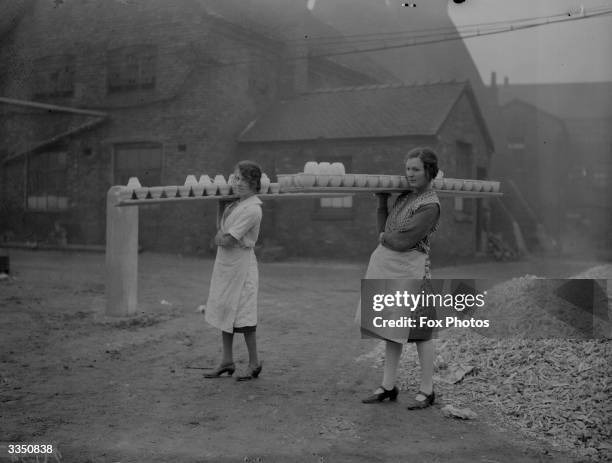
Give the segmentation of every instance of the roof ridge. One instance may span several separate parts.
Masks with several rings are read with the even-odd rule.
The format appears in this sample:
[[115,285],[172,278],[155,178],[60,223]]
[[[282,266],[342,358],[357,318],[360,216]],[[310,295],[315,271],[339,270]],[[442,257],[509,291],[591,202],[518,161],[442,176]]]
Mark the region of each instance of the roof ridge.
[[390,83],[361,85],[357,86],[331,87],[327,87],[310,90],[302,93],[299,95],[305,95],[327,93],[334,93],[346,91],[377,90],[375,89],[403,88],[442,85],[460,84],[465,85],[469,81],[459,81],[454,79],[448,80],[441,80],[422,82],[418,81],[414,82]]

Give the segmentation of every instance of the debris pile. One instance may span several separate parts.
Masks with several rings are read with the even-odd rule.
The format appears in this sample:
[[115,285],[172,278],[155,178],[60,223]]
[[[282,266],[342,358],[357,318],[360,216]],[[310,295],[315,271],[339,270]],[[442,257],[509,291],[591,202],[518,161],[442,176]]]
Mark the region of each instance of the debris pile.
[[[562,324],[546,305],[560,303],[551,297],[550,286],[531,275],[504,282],[491,290],[491,318],[504,316],[504,336],[488,336],[486,331],[460,328],[442,331],[436,341],[436,354],[434,384],[439,403],[456,409],[476,409],[478,418],[520,431],[527,436],[547,443],[560,450],[572,451],[579,457],[592,461],[612,461],[612,445],[608,440],[612,417],[612,387],[609,370],[612,348],[611,339],[604,337],[586,339],[580,329]],[[406,348],[402,358],[399,375],[399,387],[404,390],[417,392],[420,380],[416,348]],[[593,268],[575,278],[611,278],[612,265]],[[381,344],[378,361],[382,365],[385,350]],[[546,339],[544,335],[553,332],[555,337]]]

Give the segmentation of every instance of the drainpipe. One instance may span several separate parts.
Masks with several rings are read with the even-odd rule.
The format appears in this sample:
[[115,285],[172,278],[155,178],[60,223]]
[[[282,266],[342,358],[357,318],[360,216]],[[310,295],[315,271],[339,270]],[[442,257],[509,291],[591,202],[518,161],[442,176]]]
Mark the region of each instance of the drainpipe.
[[0,97],[0,103],[8,104],[18,106],[46,110],[50,112],[61,112],[89,116],[96,117],[96,119],[91,121],[86,122],[76,127],[54,136],[51,138],[41,142],[36,145],[16,154],[7,157],[2,160],[2,164],[30,153],[34,151],[53,144],[64,138],[74,135],[83,131],[88,130],[104,122],[108,119],[108,114],[103,112],[61,106]]
[[2,160],[3,164],[10,161],[33,152],[44,147],[51,145],[66,137],[74,135],[83,131],[88,130],[105,122],[108,117],[106,116],[95,120],[87,122],[83,124],[37,144],[36,145],[16,154],[9,156]]
[[63,106],[41,103],[23,100],[12,99],[10,98],[0,97],[0,103],[3,103],[17,106],[28,107],[39,109],[45,109],[52,112],[64,112],[83,115],[87,115],[97,117],[103,117],[107,116],[107,113],[97,111],[87,110]]

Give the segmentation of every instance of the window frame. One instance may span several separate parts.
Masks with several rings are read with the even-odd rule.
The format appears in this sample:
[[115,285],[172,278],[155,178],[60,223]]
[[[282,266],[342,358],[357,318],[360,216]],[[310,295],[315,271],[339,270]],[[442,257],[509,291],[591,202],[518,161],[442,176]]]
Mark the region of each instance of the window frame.
[[61,55],[51,55],[36,59],[34,62],[35,76],[35,89],[33,92],[33,97],[38,99],[53,98],[62,98],[74,96],[75,87],[76,65],[76,60],[75,55],[69,54],[63,54]]
[[107,54],[106,73],[107,71],[106,88],[108,94],[121,94],[139,91],[155,90],[157,83],[157,72],[158,50],[156,45],[132,45],[109,50]]
[[[26,211],[41,212],[51,212],[64,211],[69,208],[69,199],[67,183],[68,177],[68,151],[64,149],[56,149],[54,150],[48,150],[28,155],[27,164],[26,200],[25,207]],[[57,157],[57,159],[52,159],[52,157]]]
[[[130,177],[137,176],[142,186],[163,186],[164,170],[164,148],[162,142],[152,141],[132,141],[130,142],[118,142],[113,144],[112,169],[112,177],[114,185],[126,184]],[[159,165],[153,169],[158,172],[157,176],[153,175],[143,175],[141,171],[152,167],[148,165],[143,166],[139,161],[147,150],[158,150],[159,154]],[[141,151],[136,155],[140,158],[136,160],[135,164],[127,168],[122,166],[122,162],[119,158],[122,152],[127,152],[131,150],[134,151]],[[148,184],[147,178],[159,178],[154,184]],[[121,176],[120,172],[126,173]]]

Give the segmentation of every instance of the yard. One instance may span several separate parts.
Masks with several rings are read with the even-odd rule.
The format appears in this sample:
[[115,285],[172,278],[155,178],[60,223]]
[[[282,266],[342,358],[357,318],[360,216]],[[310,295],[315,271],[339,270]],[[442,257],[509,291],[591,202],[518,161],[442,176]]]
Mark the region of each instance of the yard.
[[[257,381],[237,382],[229,378],[204,380],[203,371],[219,361],[220,337],[195,309],[205,302],[213,261],[181,256],[143,253],[139,257],[139,314],[129,318],[111,318],[104,315],[104,255],[11,250],[11,276],[0,283],[0,363],[1,442],[4,447],[9,443],[52,443],[58,453],[48,461],[77,462],[194,462],[211,461],[374,462],[378,461],[463,462],[576,462],[576,454],[525,434],[497,420],[495,411],[482,406],[477,395],[463,403],[478,412],[478,419],[466,421],[443,417],[441,407],[456,400],[450,393],[442,393],[438,404],[427,410],[408,412],[401,400],[414,392],[418,384],[405,383],[398,402],[370,407],[359,401],[379,384],[381,375],[378,341],[361,339],[353,317],[364,265],[309,261],[260,264],[260,280],[258,344],[265,368]],[[529,262],[480,264],[434,270],[437,277],[512,277],[531,274],[565,277],[592,267],[594,262],[533,261]],[[234,349],[239,369],[246,365],[246,350],[239,334]],[[10,460],[3,449],[0,461],[35,461],[33,457]]]

